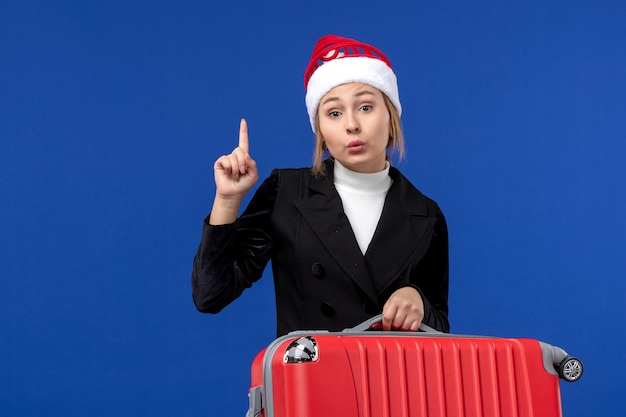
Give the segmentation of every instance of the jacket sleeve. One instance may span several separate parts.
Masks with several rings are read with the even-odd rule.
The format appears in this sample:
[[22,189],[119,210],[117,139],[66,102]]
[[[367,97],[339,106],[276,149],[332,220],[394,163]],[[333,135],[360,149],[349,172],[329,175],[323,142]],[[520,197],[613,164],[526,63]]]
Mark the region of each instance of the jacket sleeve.
[[411,285],[421,293],[424,304],[424,314],[423,323],[437,330],[448,333],[450,329],[448,318],[449,261],[448,250],[448,233],[445,218],[441,211],[437,206],[437,220],[432,240],[428,250],[424,257],[420,263],[419,268],[418,275],[423,277],[420,281],[420,285]]
[[274,170],[258,189],[243,213],[233,224],[214,226],[208,223],[209,216],[205,217],[200,243],[193,261],[192,278],[192,298],[197,309],[202,312],[217,313],[241,295],[244,290],[260,279],[267,264],[271,257],[272,249],[271,217],[279,181],[279,171]]

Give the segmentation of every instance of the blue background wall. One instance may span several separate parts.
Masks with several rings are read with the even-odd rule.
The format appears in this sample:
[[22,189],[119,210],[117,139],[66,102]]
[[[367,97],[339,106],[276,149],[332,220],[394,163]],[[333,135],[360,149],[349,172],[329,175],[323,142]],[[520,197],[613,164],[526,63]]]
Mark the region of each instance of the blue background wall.
[[625,415],[623,367],[625,303],[626,196],[624,191],[626,144],[626,6],[623,1],[529,1],[514,3],[494,1],[348,1],[315,3],[284,1],[155,1],[106,2],[26,1],[0,3],[0,414],[4,416],[242,416],[246,411],[250,361],[274,337],[273,285],[269,274],[219,316],[197,314],[191,300],[190,271],[203,219],[210,209],[214,190],[212,162],[236,146],[239,117],[248,118],[252,153],[264,178],[274,167],[309,166],[313,142],[303,102],[302,75],[317,37],[331,32],[378,45],[391,59],[399,78],[409,156],[399,167],[425,193],[439,202],[448,218],[451,244],[451,320],[453,332],[538,338],[559,345],[583,359],[587,370],[578,384],[561,384],[565,416]]

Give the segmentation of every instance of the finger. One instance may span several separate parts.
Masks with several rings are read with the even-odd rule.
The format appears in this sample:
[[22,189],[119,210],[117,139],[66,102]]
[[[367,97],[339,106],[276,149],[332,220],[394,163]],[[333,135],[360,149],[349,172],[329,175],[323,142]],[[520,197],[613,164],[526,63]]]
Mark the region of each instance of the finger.
[[256,163],[250,156],[248,153],[245,158],[246,164],[247,169],[246,174],[256,181],[257,178],[258,180],[258,171]]
[[383,308],[382,317],[382,322],[383,330],[387,331],[391,329],[393,325],[393,321],[395,318],[397,310],[394,304],[386,303]]
[[396,320],[398,324],[394,323],[394,326],[399,329],[406,331],[414,331],[417,329],[413,327],[417,324],[417,327],[419,327],[419,322],[417,322],[415,317],[411,315],[401,316],[403,315],[397,315]]
[[222,175],[235,180],[238,180],[240,174],[238,168],[238,158],[232,153],[221,157],[215,162],[214,169],[217,176],[217,171],[221,171]]
[[246,157],[244,153],[243,153],[241,149],[237,148],[228,156],[232,170],[232,176],[234,180],[238,180],[241,176],[247,174],[247,168]]
[[229,167],[228,172],[233,172],[233,174],[245,174],[247,169],[246,155],[241,148],[237,147],[230,154],[222,156],[220,159],[229,161],[224,163],[224,165]]
[[404,330],[408,329],[410,326],[410,322],[406,320],[409,318],[403,313],[400,311],[396,311],[395,317],[393,318],[392,325],[391,325],[393,329]]
[[223,155],[217,159],[214,165],[214,169],[223,171],[225,173],[230,174],[232,170],[232,167],[231,162],[229,158],[229,155]]
[[248,130],[247,122],[246,120],[242,118],[240,123],[239,140],[239,147],[247,154],[249,153],[249,149]]

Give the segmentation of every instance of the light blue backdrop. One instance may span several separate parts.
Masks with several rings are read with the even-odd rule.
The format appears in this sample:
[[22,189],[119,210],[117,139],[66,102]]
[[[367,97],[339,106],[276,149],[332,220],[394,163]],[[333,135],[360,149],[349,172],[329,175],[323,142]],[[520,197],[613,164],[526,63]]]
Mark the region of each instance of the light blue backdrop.
[[0,414],[4,416],[243,416],[246,408],[250,364],[255,354],[274,338],[273,286],[269,274],[219,316],[201,315],[192,307],[190,283],[191,262],[213,197],[212,162],[236,146],[239,117],[249,119],[251,150],[264,178],[272,168],[308,166],[313,140],[306,117],[302,76],[317,37],[331,32],[375,44],[389,55],[399,78],[409,156],[398,166],[423,192],[438,201],[449,221],[451,266],[450,318],[453,332],[538,338],[561,346],[585,361],[585,374],[579,383],[561,385],[565,416],[625,415],[623,367],[625,303],[626,198],[624,190],[626,146],[626,6],[623,1],[428,2],[424,1],[257,2],[159,1],[22,1],[0,3]]

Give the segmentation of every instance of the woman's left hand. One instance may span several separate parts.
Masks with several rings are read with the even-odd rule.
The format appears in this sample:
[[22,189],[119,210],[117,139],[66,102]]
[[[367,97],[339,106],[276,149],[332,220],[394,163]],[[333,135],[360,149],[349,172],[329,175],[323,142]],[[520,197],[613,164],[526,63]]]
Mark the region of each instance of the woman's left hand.
[[424,316],[424,304],[420,293],[414,287],[404,287],[395,291],[389,298],[383,307],[382,314],[382,325],[384,330],[395,329],[409,331],[416,331],[418,330]]

